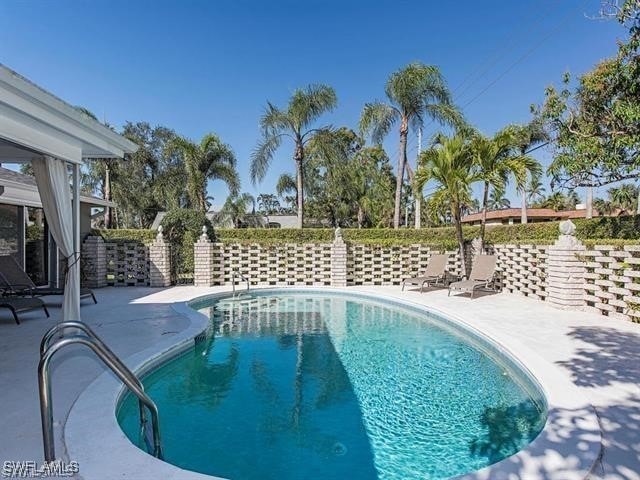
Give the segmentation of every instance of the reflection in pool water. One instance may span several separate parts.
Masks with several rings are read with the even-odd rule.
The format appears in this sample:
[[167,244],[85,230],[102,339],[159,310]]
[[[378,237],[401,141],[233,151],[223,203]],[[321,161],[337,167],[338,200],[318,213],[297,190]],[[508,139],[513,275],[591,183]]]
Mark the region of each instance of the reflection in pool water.
[[[543,397],[523,376],[496,355],[442,321],[428,315],[394,305],[341,295],[287,292],[253,295],[238,299],[207,300],[195,306],[212,318],[211,335],[187,352],[163,365],[144,379],[145,386],[159,406],[165,461],[191,470],[234,479],[298,479],[443,478],[478,469],[516,452],[535,437],[544,424]],[[139,445],[136,403],[127,395],[117,416],[128,437]]]

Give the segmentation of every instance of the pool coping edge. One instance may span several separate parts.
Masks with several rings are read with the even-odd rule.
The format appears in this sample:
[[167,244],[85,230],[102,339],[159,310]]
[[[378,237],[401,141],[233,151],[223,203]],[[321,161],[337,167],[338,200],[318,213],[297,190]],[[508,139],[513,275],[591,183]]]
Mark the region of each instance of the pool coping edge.
[[[483,469],[456,477],[460,480],[510,479],[515,475],[527,475],[526,479],[584,479],[590,475],[601,455],[602,436],[595,410],[586,398],[560,369],[517,340],[498,334],[484,332],[454,312],[403,298],[369,290],[365,287],[350,287],[344,288],[309,286],[253,288],[257,291],[311,291],[321,293],[337,293],[365,297],[371,300],[381,300],[423,311],[430,311],[497,348],[500,354],[531,377],[544,394],[548,409],[547,423],[533,442],[515,454]],[[131,443],[119,426],[115,414],[118,403],[125,390],[123,385],[108,372],[103,372],[76,398],[64,426],[64,441],[68,458],[80,462],[80,475],[86,479],[101,478],[117,464],[122,467],[118,478],[208,480],[219,478],[183,469],[157,459],[139,449]],[[138,375],[143,375],[193,346],[195,338],[208,329],[210,319],[188,306],[192,302],[202,298],[227,296],[231,290],[212,290],[208,293],[199,289],[188,300],[171,303],[171,309],[189,320],[189,326],[178,333],[126,358],[125,363]],[[96,431],[100,432],[101,442],[87,441]],[[105,449],[111,452],[105,456]]]

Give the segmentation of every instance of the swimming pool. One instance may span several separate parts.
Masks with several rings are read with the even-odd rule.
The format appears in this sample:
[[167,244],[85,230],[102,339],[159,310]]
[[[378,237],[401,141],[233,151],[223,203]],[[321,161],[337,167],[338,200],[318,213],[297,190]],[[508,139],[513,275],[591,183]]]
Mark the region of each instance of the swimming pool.
[[[298,478],[445,478],[481,468],[505,458],[527,445],[541,431],[546,419],[545,399],[533,380],[484,340],[475,337],[447,320],[422,310],[360,296],[318,292],[274,290],[237,298],[223,297],[201,300],[191,305],[211,317],[211,334],[197,342],[195,347],[157,368],[144,379],[145,386],[159,406],[165,460],[182,468],[223,477],[241,479]],[[118,421],[131,441],[140,446],[136,403],[126,395],[118,408]]]

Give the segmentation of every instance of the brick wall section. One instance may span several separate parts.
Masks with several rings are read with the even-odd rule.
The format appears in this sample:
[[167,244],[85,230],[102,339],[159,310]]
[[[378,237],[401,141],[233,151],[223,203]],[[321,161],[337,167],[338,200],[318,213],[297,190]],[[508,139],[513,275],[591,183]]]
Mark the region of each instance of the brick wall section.
[[194,245],[194,285],[200,287],[209,287],[215,285],[214,279],[215,275],[213,266],[214,260],[214,246],[205,233],[204,233]]
[[170,245],[162,237],[161,230],[154,242],[149,247],[149,281],[151,287],[167,287],[171,285],[171,270]]
[[622,318],[640,322],[640,245],[627,245],[622,248],[609,245],[597,245],[591,250],[587,250],[583,253],[584,257],[585,273],[584,295],[585,309],[609,316]]
[[547,289],[547,255],[548,245],[527,245],[507,244],[489,247],[491,253],[497,255],[497,271],[503,291],[510,293],[517,294],[540,300],[545,300],[548,294]]
[[585,267],[582,255],[586,250],[585,246],[572,235],[560,235],[559,239],[548,248],[547,269],[547,283],[548,301],[557,308],[570,309],[582,309],[584,305]]
[[341,234],[337,235],[331,247],[331,267],[330,271],[331,285],[335,287],[347,287],[347,265],[348,261],[347,246],[343,239]]

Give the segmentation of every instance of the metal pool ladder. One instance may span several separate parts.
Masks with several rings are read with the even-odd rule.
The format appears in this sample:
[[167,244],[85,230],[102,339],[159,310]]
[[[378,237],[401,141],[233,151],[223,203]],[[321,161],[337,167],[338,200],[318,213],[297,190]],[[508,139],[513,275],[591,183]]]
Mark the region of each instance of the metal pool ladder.
[[[40,359],[38,367],[38,374],[40,407],[45,461],[50,462],[55,460],[55,448],[54,439],[50,373],[49,369],[51,360],[55,353],[69,345],[76,344],[84,345],[92,350],[96,355],[128,388],[139,399],[139,405],[141,432],[150,453],[159,458],[163,457],[159,430],[158,411],[156,404],[145,392],[140,380],[104,343],[85,323],[76,321],[66,321],[55,325],[44,334],[40,346]],[[75,333],[69,336],[61,336],[54,338],[58,334],[71,329],[80,330],[83,334]],[[151,413],[151,439],[149,436],[146,409]]]
[[234,295],[235,295],[236,285],[236,277],[238,277],[246,283],[246,290],[249,291],[250,287],[250,283],[248,279],[241,273],[236,269],[232,270],[232,290]]

